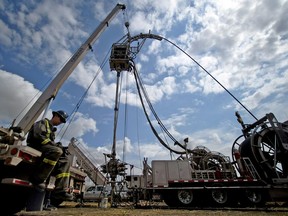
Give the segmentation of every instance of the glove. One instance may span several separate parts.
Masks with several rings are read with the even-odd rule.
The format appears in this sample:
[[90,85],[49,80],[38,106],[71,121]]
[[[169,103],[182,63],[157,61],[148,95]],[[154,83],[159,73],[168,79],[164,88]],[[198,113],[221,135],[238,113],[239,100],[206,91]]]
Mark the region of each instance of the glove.
[[63,152],[62,156],[68,156],[70,154],[68,150],[68,147],[62,147]]
[[57,142],[56,145],[58,147],[62,149],[63,149],[63,146],[61,142]]

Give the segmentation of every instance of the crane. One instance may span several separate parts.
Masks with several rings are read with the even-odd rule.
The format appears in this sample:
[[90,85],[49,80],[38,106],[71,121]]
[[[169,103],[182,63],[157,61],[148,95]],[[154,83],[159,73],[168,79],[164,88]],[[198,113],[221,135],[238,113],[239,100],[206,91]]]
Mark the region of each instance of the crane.
[[61,87],[87,53],[88,51],[92,49],[92,45],[93,45],[100,35],[108,26],[110,22],[117,14],[119,10],[123,10],[127,7],[122,4],[117,4],[114,8],[108,15],[100,24],[89,37],[74,54],[69,60],[50,84],[26,114],[20,121],[17,126],[21,128],[24,132],[26,134],[31,127],[35,121],[48,106],[49,108],[50,101],[54,99],[58,92]]
[[106,179],[105,177],[100,171],[89,157],[88,158],[81,149],[81,145],[79,141],[75,138],[73,136],[73,139],[72,137],[68,146],[68,150],[70,154],[76,156],[76,162],[80,167],[84,169],[84,170],[92,181],[96,184],[103,185],[106,183]]

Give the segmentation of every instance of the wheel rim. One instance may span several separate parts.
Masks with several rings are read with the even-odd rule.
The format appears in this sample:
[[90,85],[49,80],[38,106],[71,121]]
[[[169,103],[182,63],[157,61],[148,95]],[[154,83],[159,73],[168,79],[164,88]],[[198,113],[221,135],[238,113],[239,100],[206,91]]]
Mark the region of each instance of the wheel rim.
[[212,198],[216,203],[221,204],[225,204],[227,201],[227,192],[223,190],[214,190],[211,192]]
[[246,190],[245,193],[248,200],[252,203],[258,204],[259,203],[262,201],[262,197],[261,193],[256,191],[250,190]]
[[192,203],[193,199],[193,195],[192,191],[188,190],[179,190],[177,194],[178,199],[180,202],[181,203],[187,205]]

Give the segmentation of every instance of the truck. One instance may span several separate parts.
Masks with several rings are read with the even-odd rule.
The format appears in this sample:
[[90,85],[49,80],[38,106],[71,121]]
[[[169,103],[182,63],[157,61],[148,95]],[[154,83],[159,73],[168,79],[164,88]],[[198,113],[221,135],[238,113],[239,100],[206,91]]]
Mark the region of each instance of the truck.
[[83,195],[83,201],[86,202],[100,202],[104,197],[108,197],[110,193],[109,188],[105,188],[107,187],[104,185],[96,185],[92,186],[89,186],[85,191]]
[[[44,194],[37,193],[28,179],[33,171],[33,165],[37,163],[37,159],[41,156],[41,152],[23,144],[23,142],[28,131],[45,109],[47,111],[51,103],[56,96],[60,88],[89,50],[92,50],[92,46],[101,34],[108,26],[110,22],[117,14],[120,10],[124,10],[126,6],[122,4],[117,4],[107,16],[67,62],[61,70],[44,91],[16,126],[14,122],[10,128],[0,127],[0,195],[1,215],[10,215],[18,212],[25,208],[28,210],[43,210]],[[47,184],[47,189],[53,190],[53,179],[52,182]]]
[[[211,151],[206,146],[198,146],[192,150],[187,147],[188,138],[184,139],[184,145],[179,143],[164,126],[154,110],[140,78],[133,60],[147,38],[159,40],[164,39],[169,42],[173,43],[161,36],[149,33],[137,35],[133,37],[129,35],[123,41],[113,44],[110,59],[110,68],[120,74],[121,71],[131,71],[134,75],[139,97],[147,120],[154,134],[162,145],[170,151],[176,154],[176,160],[153,160],[149,166],[148,158],[144,158],[143,175],[124,175],[129,189],[133,190],[135,205],[141,200],[163,200],[170,207],[199,207],[258,206],[262,206],[269,202],[288,202],[288,122],[279,122],[273,113],[268,113],[259,120],[244,106],[243,106],[257,121],[246,125],[238,111],[235,114],[241,126],[242,134],[233,142],[231,150],[231,158],[219,152]],[[175,145],[179,146],[182,150],[176,150],[170,147],[159,135],[154,127],[147,111],[147,107],[149,107],[163,133],[173,140]],[[103,165],[103,171],[108,172],[112,177],[119,173],[120,163],[115,163],[116,159],[112,157],[109,162]],[[137,42],[133,48],[132,42]],[[146,98],[146,103],[142,102]]]
[[[142,199],[146,200],[161,199],[170,207],[179,207],[212,206],[222,207],[231,206],[260,206],[271,201],[288,201],[288,122],[279,122],[273,113],[268,113],[260,119],[256,118],[247,108],[240,103],[257,121],[250,124],[244,124],[242,117],[236,112],[237,121],[241,124],[242,134],[233,142],[231,150],[231,157],[223,155],[219,152],[211,151],[204,146],[198,146],[192,150],[187,148],[188,138],[184,139],[185,145],[180,144],[164,126],[154,110],[137,71],[134,59],[147,39],[165,40],[172,44],[169,40],[161,36],[149,33],[147,34],[140,34],[132,37],[129,35],[121,41],[112,45],[110,60],[110,68],[117,72],[118,80],[122,71],[128,71],[134,74],[139,97],[147,120],[154,134],[161,144],[170,151],[178,155],[176,160],[153,160],[149,166],[147,157],[143,160],[143,175],[124,175],[129,187],[133,192],[135,204]],[[110,161],[102,165],[102,171],[109,174],[113,182],[116,176],[125,170],[122,163],[115,158],[115,146],[113,146]],[[181,146],[181,151],[172,149],[157,133],[145,109],[149,107],[163,133],[173,140],[175,145]],[[115,107],[119,106],[116,99]],[[146,99],[146,106],[142,99]],[[119,109],[115,109],[116,116]],[[116,129],[114,127],[114,137]],[[135,41],[136,46],[132,45]]]
[[273,113],[269,113],[260,119],[251,124],[244,124],[242,119],[238,112],[236,112],[237,119],[242,126],[242,135],[235,140],[232,146],[232,153],[231,157],[225,156],[219,152],[214,152],[203,146],[198,146],[193,149],[186,149],[185,153],[179,156],[177,160],[153,160],[150,166],[146,157],[143,162],[144,166],[143,175],[135,175],[125,176],[130,189],[134,189],[139,194],[137,199],[152,200],[160,197],[170,207],[229,207],[254,207],[263,206],[268,202],[288,202],[288,163],[287,159],[288,153],[288,122],[279,123]]

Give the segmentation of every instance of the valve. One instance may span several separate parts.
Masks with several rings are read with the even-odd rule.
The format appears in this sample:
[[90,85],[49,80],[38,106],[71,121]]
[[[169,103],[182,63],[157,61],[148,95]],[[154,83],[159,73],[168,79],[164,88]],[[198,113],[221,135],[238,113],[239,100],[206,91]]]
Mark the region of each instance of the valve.
[[99,167],[101,167],[101,171],[106,174],[107,172],[108,174],[108,168],[107,164],[104,164]]
[[117,164],[117,167],[118,175],[122,175],[122,176],[126,174],[125,171],[127,168],[126,167],[126,163],[120,162]]

